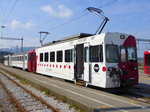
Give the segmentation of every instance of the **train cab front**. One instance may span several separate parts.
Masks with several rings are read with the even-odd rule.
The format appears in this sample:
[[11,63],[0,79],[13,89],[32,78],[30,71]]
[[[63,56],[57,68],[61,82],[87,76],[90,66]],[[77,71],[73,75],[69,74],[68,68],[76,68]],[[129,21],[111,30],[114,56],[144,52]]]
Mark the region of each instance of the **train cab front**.
[[126,40],[122,46],[120,46],[120,51],[119,62],[118,66],[119,66],[121,72],[120,81],[120,85],[123,86],[132,86],[138,84],[138,67],[137,54],[136,45],[135,38],[133,36],[129,36]]
[[136,42],[135,37],[131,36],[127,36],[123,39],[122,40],[122,44],[118,45],[118,44],[114,42],[114,44],[107,44],[106,47],[106,58],[107,66],[106,64],[107,70],[107,72],[108,86],[117,87],[123,87],[121,86],[129,87],[138,84],[138,66],[137,57]]

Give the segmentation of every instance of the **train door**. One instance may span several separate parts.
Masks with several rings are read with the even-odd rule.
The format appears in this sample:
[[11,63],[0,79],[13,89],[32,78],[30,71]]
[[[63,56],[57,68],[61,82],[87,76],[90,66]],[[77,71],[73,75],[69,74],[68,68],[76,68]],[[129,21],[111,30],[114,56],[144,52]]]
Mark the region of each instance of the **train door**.
[[88,82],[91,80],[89,80],[91,75],[90,74],[91,70],[90,72],[91,69],[90,68],[89,55],[89,43],[85,43],[84,46],[84,81]]
[[25,70],[25,54],[23,54],[23,70]]
[[83,77],[84,71],[84,52],[83,54],[84,48],[84,44],[78,44],[80,45],[76,45],[75,50],[76,51],[75,56],[76,59],[74,60],[76,61],[75,64],[75,78],[78,82],[78,80],[83,80],[84,76]]
[[34,52],[32,53],[31,54],[31,70],[32,72],[36,72],[36,53]]
[[35,72],[36,72],[36,65],[37,67],[36,62],[36,54],[35,50],[31,50],[33,51],[28,52],[28,71]]

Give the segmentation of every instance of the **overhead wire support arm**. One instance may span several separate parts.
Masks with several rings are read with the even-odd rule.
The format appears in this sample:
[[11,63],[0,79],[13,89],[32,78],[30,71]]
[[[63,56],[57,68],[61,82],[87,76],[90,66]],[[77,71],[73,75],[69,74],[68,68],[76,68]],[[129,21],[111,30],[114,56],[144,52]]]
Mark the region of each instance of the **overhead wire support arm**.
[[[51,34],[48,32],[41,31],[39,32],[40,34],[40,42],[42,46],[43,44],[43,42],[45,38],[46,38],[48,34]],[[42,39],[42,34],[46,34],[45,35]]]
[[[96,34],[98,33],[98,34],[101,34],[102,30],[103,30],[106,24],[109,20],[106,16],[100,26],[95,33]],[[100,32],[98,33],[98,31]],[[100,31],[99,30],[100,30]]]
[[24,41],[23,37],[21,38],[17,38],[5,37],[0,37],[0,39],[5,40],[21,40],[21,52],[23,52],[23,39]]

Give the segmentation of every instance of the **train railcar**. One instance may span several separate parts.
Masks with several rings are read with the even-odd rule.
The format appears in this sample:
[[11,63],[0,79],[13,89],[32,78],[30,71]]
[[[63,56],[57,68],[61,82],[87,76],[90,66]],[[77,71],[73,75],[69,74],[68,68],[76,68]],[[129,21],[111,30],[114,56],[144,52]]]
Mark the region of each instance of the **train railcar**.
[[7,66],[11,66],[11,55],[5,55],[4,58],[4,65]]
[[136,45],[136,41],[134,36],[122,33],[105,33],[97,35],[85,34],[82,33],[77,35],[62,39],[58,41],[52,42],[37,48],[28,53],[31,57],[29,58],[33,61],[28,62],[29,67],[30,71],[33,71],[37,73],[60,78],[77,82],[85,82],[83,84],[96,86],[104,88],[113,88],[123,86],[130,86],[134,85],[138,83],[138,67],[137,58]]
[[144,72],[145,74],[149,74],[150,76],[150,51],[145,51],[144,54]]
[[24,70],[28,68],[27,65],[27,53],[19,53],[11,55],[11,66],[13,67],[22,68]]

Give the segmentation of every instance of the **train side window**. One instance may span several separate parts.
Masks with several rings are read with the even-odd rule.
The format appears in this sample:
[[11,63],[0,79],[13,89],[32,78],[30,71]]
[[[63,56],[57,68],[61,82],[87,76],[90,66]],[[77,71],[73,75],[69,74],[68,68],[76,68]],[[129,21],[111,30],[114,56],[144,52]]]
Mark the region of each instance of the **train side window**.
[[65,62],[72,62],[72,50],[70,48],[69,50],[65,50]]
[[57,51],[57,62],[62,62],[63,60],[62,61],[63,57],[63,52],[61,51]]
[[103,62],[103,49],[102,45],[98,45],[94,46],[90,46],[90,62]]
[[84,61],[87,62],[89,61],[89,51],[88,47],[85,47],[84,50]]
[[50,52],[50,62],[55,62],[55,52]]
[[44,56],[44,61],[47,62],[48,62],[48,59],[49,55],[47,51]]
[[40,53],[40,62],[43,62],[43,53]]
[[25,56],[25,60],[27,60],[27,56]]
[[121,48],[120,52],[121,56],[120,54],[121,58],[120,56],[121,59],[121,62],[126,62],[126,49],[123,45],[122,47],[121,45],[120,50]]

